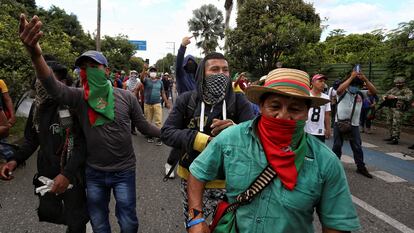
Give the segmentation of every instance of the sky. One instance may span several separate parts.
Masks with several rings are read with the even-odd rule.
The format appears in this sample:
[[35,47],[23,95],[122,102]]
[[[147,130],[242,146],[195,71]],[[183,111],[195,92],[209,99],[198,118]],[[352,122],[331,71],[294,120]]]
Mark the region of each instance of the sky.
[[[191,36],[188,30],[188,21],[192,16],[192,11],[205,4],[213,4],[225,14],[224,5],[224,0],[101,0],[101,35],[115,36],[120,34],[127,35],[130,40],[147,40],[147,51],[137,51],[135,55],[150,60],[151,65],[169,53],[176,53],[184,36]],[[412,13],[414,6],[414,0],[305,0],[305,2],[312,3],[323,21],[322,24],[327,26],[322,35],[322,41],[332,29],[344,29],[346,34],[371,32],[376,29],[383,29],[390,30],[396,28],[399,23],[414,20]],[[76,15],[84,30],[96,34],[97,8],[97,0],[36,0],[37,6],[47,9],[54,5],[64,9],[68,14],[72,13]],[[201,57],[201,50],[195,47],[196,42],[193,37],[191,44],[187,46],[187,53]],[[231,18],[230,27],[235,28],[237,14],[234,9]]]

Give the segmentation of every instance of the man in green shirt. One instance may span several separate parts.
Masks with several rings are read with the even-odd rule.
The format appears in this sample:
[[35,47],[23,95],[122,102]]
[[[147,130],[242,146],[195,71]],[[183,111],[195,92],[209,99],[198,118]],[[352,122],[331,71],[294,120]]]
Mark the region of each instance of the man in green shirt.
[[359,221],[351,197],[344,170],[336,156],[331,150],[317,139],[305,133],[303,129],[307,118],[307,114],[310,107],[316,107],[326,104],[329,100],[310,96],[309,76],[305,72],[298,70],[281,68],[270,72],[262,86],[251,86],[246,89],[246,94],[249,100],[260,106],[261,115],[255,119],[226,129],[212,141],[207,147],[194,161],[190,167],[191,174],[188,180],[189,211],[195,213],[189,221],[188,233],[206,233],[210,232],[205,221],[201,220],[193,221],[203,218],[202,209],[202,195],[205,182],[219,178],[226,179],[226,195],[230,203],[235,202],[236,197],[247,189],[268,165],[277,173],[277,177],[256,196],[252,199],[251,203],[240,206],[236,211],[236,220],[239,233],[251,233],[314,232],[313,225],[313,214],[315,209],[322,224],[323,233],[342,232],[349,232],[360,228]]

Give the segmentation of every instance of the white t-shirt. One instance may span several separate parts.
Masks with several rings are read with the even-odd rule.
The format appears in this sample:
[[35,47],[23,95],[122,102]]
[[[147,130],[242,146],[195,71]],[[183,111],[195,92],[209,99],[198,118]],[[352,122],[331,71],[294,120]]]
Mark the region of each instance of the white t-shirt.
[[337,94],[336,90],[332,87],[331,87],[328,92],[328,96],[329,98],[333,98],[337,96]]
[[[313,135],[325,135],[325,112],[330,112],[331,110],[330,102],[327,103],[319,107],[311,107],[309,110],[308,115],[308,119],[306,122],[305,128],[305,132],[306,132]],[[321,98],[328,99],[329,101],[329,96],[323,93],[321,93]],[[311,92],[310,94],[312,96],[313,96]]]
[[[337,123],[338,119],[338,118],[342,120],[348,119],[351,117],[353,105],[355,98],[356,94],[351,94],[347,89],[343,95],[345,95],[342,100],[338,103],[337,108],[337,115],[335,116],[335,120]],[[360,97],[362,96],[358,94],[358,96],[356,100],[356,103],[354,113],[351,124],[353,126],[359,126],[359,125],[361,110],[363,102],[363,98],[367,98],[367,90],[360,90],[361,94],[362,93],[363,97]],[[341,96],[337,96],[337,100],[339,101],[340,97]]]

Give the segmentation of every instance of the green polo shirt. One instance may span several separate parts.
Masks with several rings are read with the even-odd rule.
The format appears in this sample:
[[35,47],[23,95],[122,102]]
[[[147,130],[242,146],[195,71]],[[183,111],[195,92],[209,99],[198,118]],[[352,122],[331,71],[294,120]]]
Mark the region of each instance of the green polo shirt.
[[[276,179],[257,196],[253,200],[250,204],[239,207],[236,213],[239,233],[269,233],[314,232],[313,225],[313,215],[315,208],[323,226],[333,229],[345,231],[353,231],[361,228],[351,197],[344,170],[336,155],[324,144],[312,136],[306,136],[309,149],[299,173],[297,184],[292,192],[282,187],[280,179]],[[205,182],[216,179],[225,178],[226,182],[227,196],[230,202],[234,202],[236,196],[247,189],[268,164],[262,147],[253,129],[256,121],[251,120],[229,128],[219,134],[196,159],[190,166],[190,172],[198,179]]]

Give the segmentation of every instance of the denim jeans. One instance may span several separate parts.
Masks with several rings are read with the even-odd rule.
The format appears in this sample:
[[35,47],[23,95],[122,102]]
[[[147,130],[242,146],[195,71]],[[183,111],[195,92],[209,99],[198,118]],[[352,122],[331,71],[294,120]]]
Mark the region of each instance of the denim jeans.
[[85,171],[87,188],[87,204],[93,230],[94,233],[110,233],[111,229],[108,216],[109,210],[110,193],[112,189],[116,201],[115,212],[122,233],[136,233],[138,230],[138,220],[136,212],[136,195],[135,170],[122,171],[118,172],[110,172],[100,171],[87,166]]
[[[354,160],[356,164],[358,169],[361,169],[365,167],[365,165],[363,161],[363,153],[361,144],[362,144],[359,130],[359,126],[352,126],[352,137],[349,141],[351,148],[353,152]],[[342,153],[343,137],[342,137],[336,124],[334,126],[334,142],[332,150],[338,157],[340,160]]]

